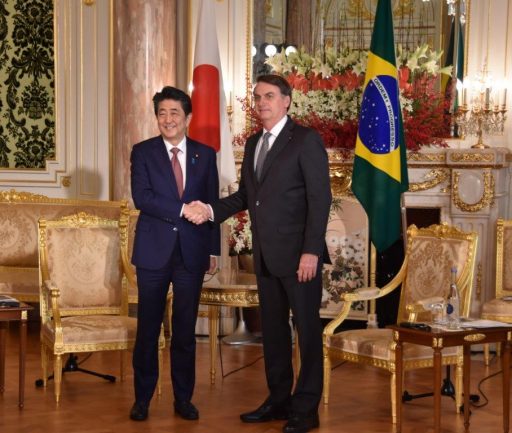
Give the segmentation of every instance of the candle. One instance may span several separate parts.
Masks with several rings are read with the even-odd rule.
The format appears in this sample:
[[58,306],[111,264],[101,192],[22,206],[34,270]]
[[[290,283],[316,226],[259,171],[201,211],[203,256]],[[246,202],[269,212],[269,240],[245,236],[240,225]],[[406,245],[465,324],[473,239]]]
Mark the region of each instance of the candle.
[[506,99],[507,93],[507,89],[506,86],[503,90],[502,101],[502,106],[505,107],[506,107]]
[[464,85],[462,92],[462,103],[465,107],[467,104],[467,89]]
[[486,108],[488,108],[490,100],[490,88],[487,87],[485,91],[485,104]]

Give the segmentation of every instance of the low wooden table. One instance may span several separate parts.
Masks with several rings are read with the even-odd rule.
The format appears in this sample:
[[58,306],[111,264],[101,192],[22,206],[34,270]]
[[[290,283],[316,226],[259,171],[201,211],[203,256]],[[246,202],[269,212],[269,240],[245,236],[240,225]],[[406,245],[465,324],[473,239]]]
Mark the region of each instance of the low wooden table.
[[509,432],[510,373],[510,356],[512,333],[512,327],[486,328],[476,328],[457,331],[445,331],[433,327],[430,332],[393,325],[388,327],[393,330],[393,336],[396,343],[395,353],[396,357],[396,385],[397,419],[396,432],[401,433],[402,386],[403,382],[403,343],[410,343],[433,347],[434,376],[433,380],[434,390],[434,433],[440,433],[441,411],[440,412],[441,401],[442,361],[441,352],[444,347],[463,346],[464,363],[463,368],[464,418],[464,424],[467,431],[469,426],[470,371],[470,348],[472,344],[502,343],[502,364],[503,374],[502,378],[503,398],[503,433]]
[[7,331],[8,322],[13,321],[20,321],[19,351],[19,407],[23,409],[24,403],[25,364],[25,359],[27,335],[27,312],[34,308],[29,305],[22,303],[21,302],[19,307],[0,307],[0,393],[3,393],[5,388],[5,358]]
[[259,299],[257,291],[256,276],[252,274],[235,271],[219,272],[211,281],[204,283],[200,299],[200,303],[208,306],[209,331],[210,353],[210,372],[211,384],[215,384],[216,368],[216,357],[219,327],[219,315],[221,306],[236,307],[255,307],[259,305]]

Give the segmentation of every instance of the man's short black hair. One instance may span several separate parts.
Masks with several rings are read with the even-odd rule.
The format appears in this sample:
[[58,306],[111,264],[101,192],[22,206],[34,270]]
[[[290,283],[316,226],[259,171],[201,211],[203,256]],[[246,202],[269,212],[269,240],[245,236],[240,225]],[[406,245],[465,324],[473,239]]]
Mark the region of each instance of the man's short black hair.
[[257,77],[256,81],[257,83],[262,82],[270,84],[278,87],[282,95],[292,97],[292,89],[290,85],[286,79],[281,76],[273,74],[269,74],[267,75],[262,75]]
[[174,100],[180,102],[182,109],[187,117],[192,111],[192,105],[191,98],[186,93],[179,89],[174,87],[168,86],[164,86],[160,92],[154,93],[153,100],[155,115],[159,115],[158,114],[159,103],[164,100],[169,99]]

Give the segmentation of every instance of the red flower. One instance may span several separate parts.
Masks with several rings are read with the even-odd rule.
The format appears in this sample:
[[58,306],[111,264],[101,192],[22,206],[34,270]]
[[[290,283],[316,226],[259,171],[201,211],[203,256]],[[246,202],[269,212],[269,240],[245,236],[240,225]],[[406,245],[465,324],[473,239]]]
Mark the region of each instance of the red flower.
[[300,90],[301,92],[306,93],[310,90],[310,87],[308,79],[303,75],[298,74],[295,72],[291,72],[286,78],[291,87],[294,89]]
[[410,74],[410,70],[408,67],[404,66],[398,70],[398,74],[399,88],[403,90],[409,90],[411,86],[409,83]]
[[362,75],[358,75],[351,71],[347,71],[343,74],[337,76],[341,86],[343,86],[347,91],[351,91],[361,86],[363,82],[364,78]]

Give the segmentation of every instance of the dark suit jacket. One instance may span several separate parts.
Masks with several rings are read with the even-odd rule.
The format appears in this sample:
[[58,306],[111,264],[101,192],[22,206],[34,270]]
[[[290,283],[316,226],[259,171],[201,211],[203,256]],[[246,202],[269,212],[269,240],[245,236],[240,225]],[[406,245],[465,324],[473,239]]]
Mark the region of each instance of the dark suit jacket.
[[169,155],[161,135],[134,145],[131,154],[131,186],[134,203],[140,214],[137,224],[132,258],[132,262],[135,266],[148,269],[160,269],[167,264],[179,235],[182,254],[185,266],[190,272],[203,272],[209,268],[209,255],[220,255],[220,238],[218,225],[208,222],[198,226],[189,222],[180,215],[183,204],[195,200],[200,200],[207,203],[217,200],[219,187],[215,151],[211,148],[187,137],[186,141],[187,151],[186,180],[182,198],[179,197]]
[[325,232],[330,209],[331,195],[327,154],[319,134],[312,129],[303,127],[289,119],[274,142],[265,160],[260,182],[257,181],[254,171],[254,160],[256,147],[262,131],[250,137],[246,144],[239,188],[237,192],[212,204],[215,221],[220,222],[238,211],[249,209],[252,231],[255,268],[257,273],[261,273],[261,255],[271,275],[280,277],[292,275],[297,271],[301,254],[310,253],[322,257],[325,253]]

